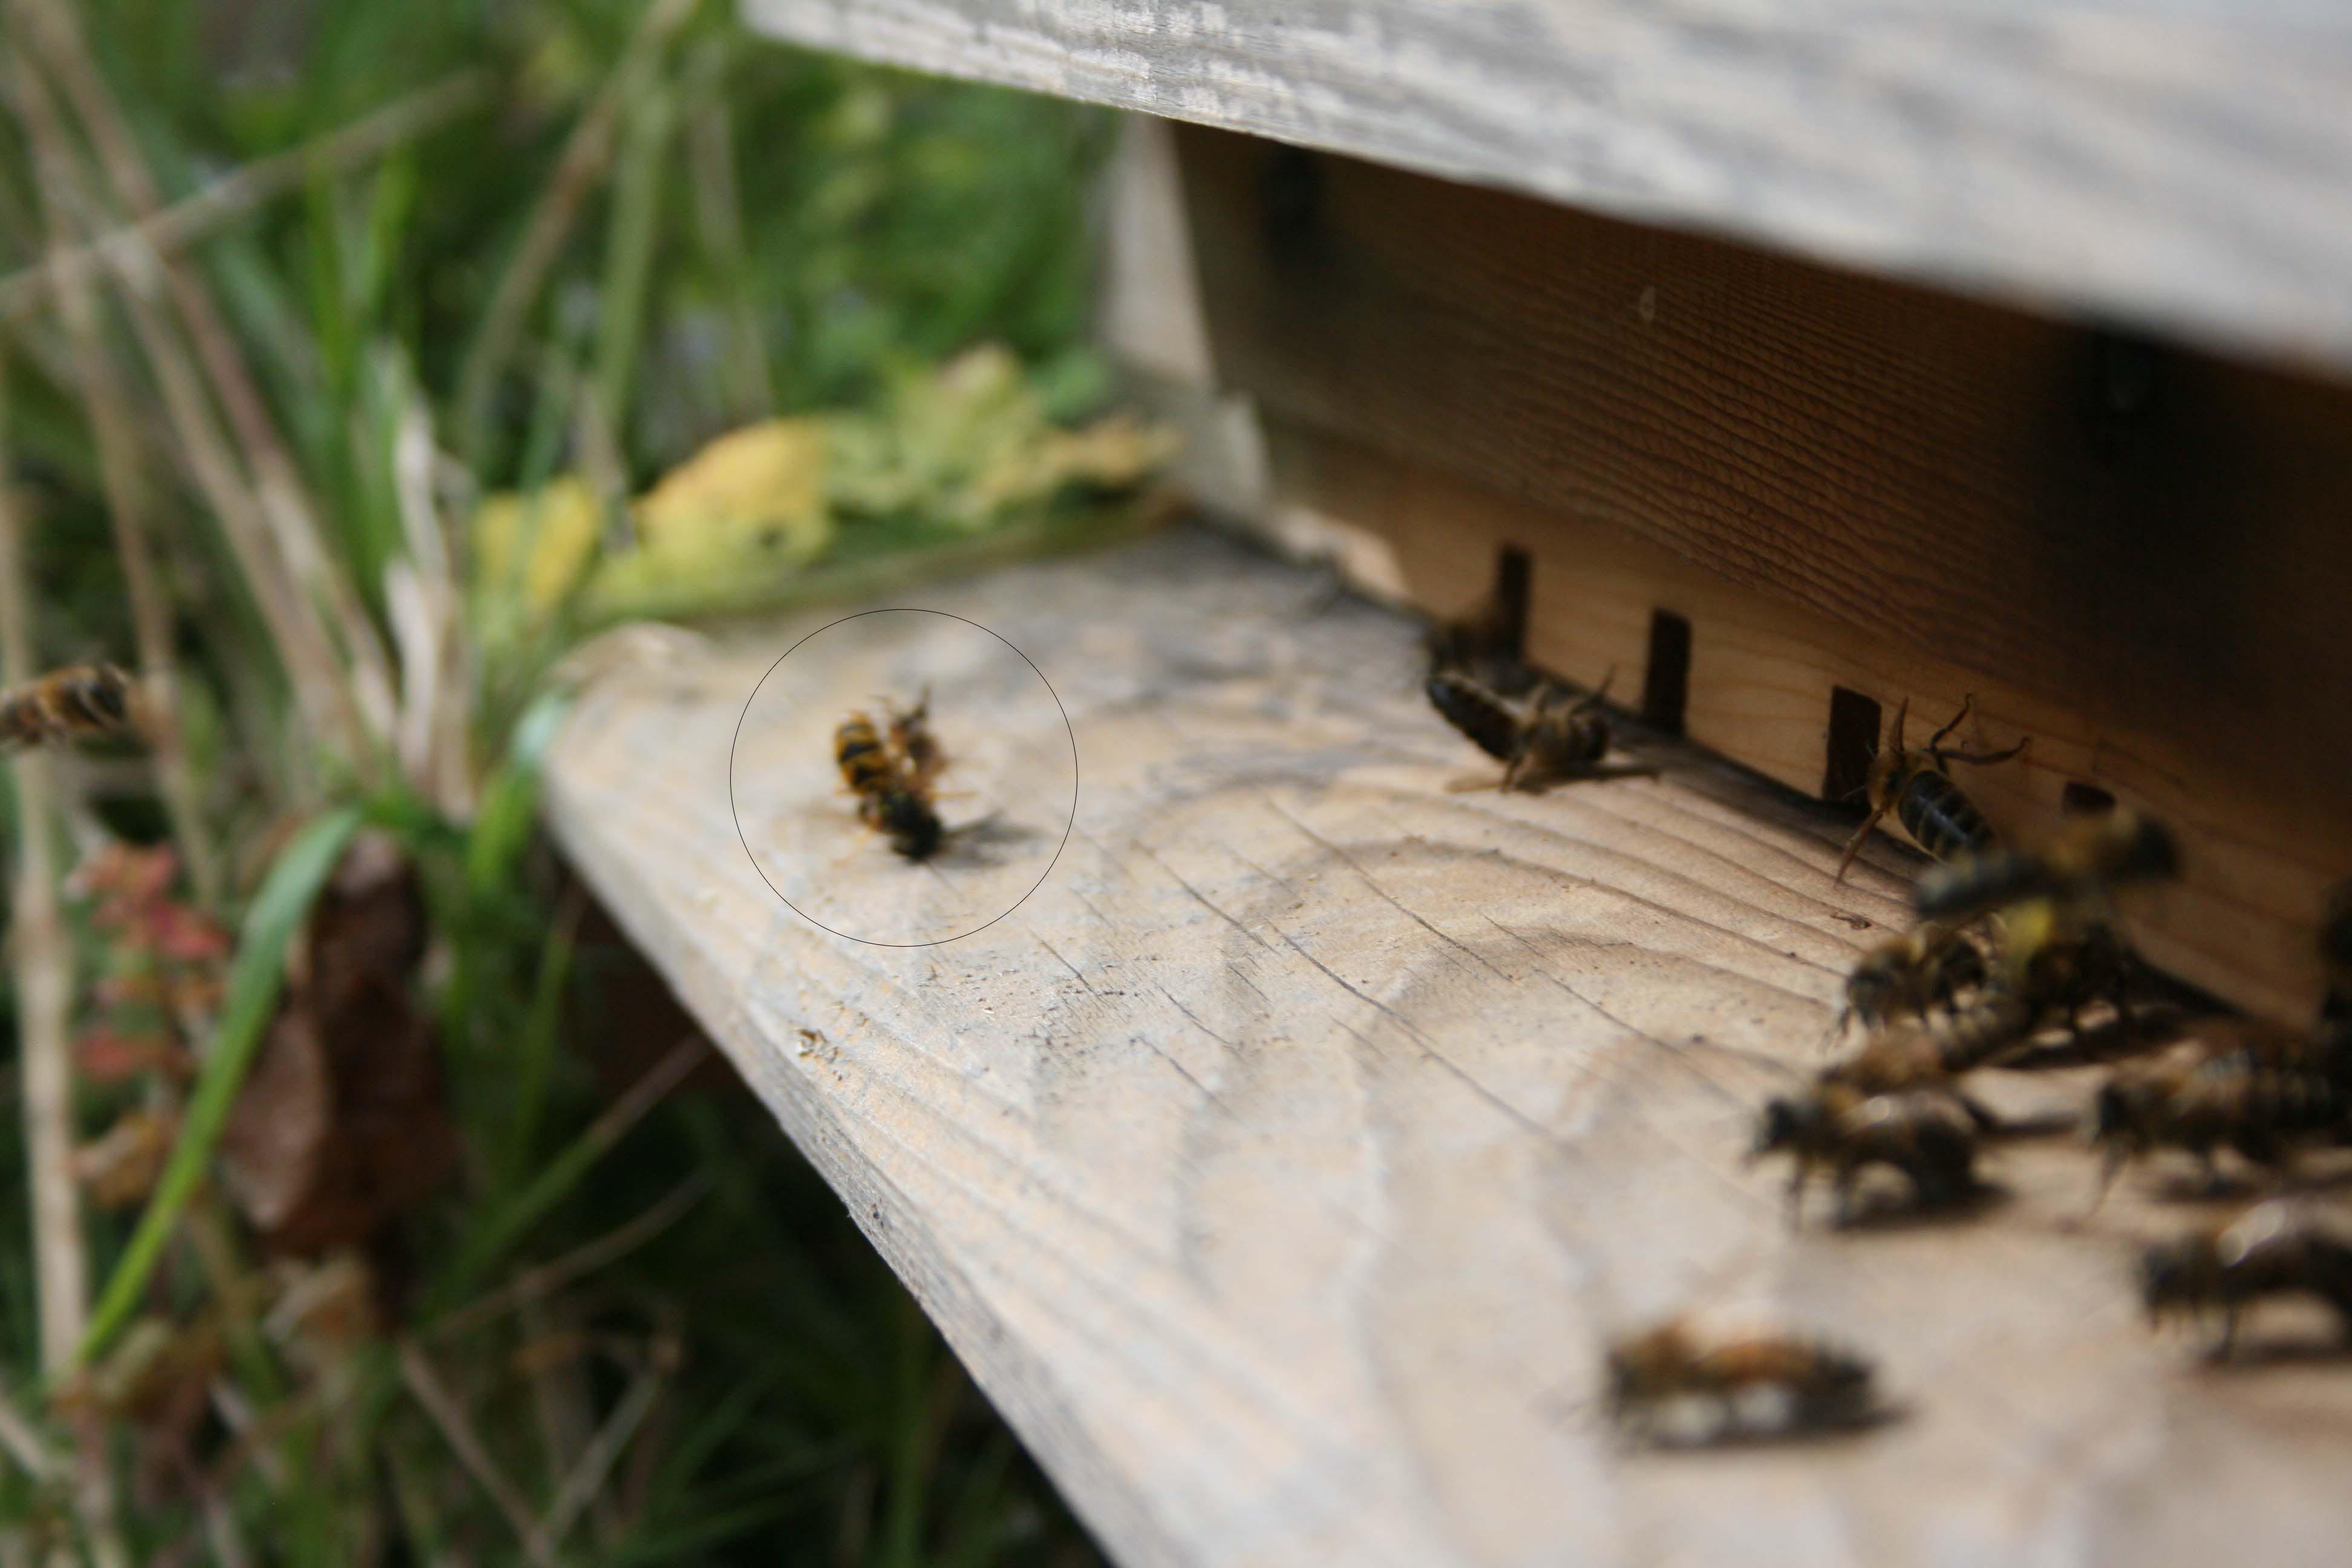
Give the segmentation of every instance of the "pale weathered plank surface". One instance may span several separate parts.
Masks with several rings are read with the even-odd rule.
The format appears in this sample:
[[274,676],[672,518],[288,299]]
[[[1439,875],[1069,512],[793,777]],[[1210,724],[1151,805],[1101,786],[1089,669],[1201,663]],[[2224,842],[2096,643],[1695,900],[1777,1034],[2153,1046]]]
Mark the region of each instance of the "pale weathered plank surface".
[[[1070,710],[1082,765],[1076,834],[1054,875],[1014,915],[962,942],[901,951],[828,939],[781,907],[751,869],[725,806],[729,737],[759,672],[818,616],[708,664],[610,675],[584,694],[554,754],[549,808],[562,845],[819,1164],[1119,1561],[1139,1563],[2128,1563],[2150,1567],[2339,1561],[2352,1444],[2352,1364],[2310,1358],[2212,1374],[2145,1332],[2126,1290],[2131,1243],[2189,1217],[2139,1176],[2090,1228],[2071,1229],[2091,1174],[2070,1140],[2006,1144],[1989,1162],[2009,1197],[1970,1223],[1791,1233],[1780,1221],[1776,1174],[1739,1167],[1751,1107],[1814,1056],[1841,967],[1901,910],[1895,857],[1874,848],[1850,887],[1829,886],[1837,824],[1673,751],[1668,776],[1516,797],[1445,791],[1481,762],[1423,707],[1412,626],[1205,535],[1181,531],[1087,560],[1015,570],[916,600],[992,626],[1036,660]],[[1870,1349],[1908,1417],[1853,1439],[1700,1455],[1621,1455],[1604,1441],[1591,1404],[1603,1334],[1683,1308],[1797,1323]],[[2056,1074],[1990,1084],[2006,1109],[2070,1104],[2084,1080]],[[987,689],[935,692],[945,741],[996,722]],[[875,848],[839,874],[882,895],[918,873]],[[845,675],[838,706],[865,701],[872,668]]]
[[754,26],[805,44],[1301,142],[1634,216],[1717,228],[1841,262],[2168,324],[2221,341],[2352,365],[2352,13],[2328,0],[1974,0],[1937,5],[1902,0],[742,0]]

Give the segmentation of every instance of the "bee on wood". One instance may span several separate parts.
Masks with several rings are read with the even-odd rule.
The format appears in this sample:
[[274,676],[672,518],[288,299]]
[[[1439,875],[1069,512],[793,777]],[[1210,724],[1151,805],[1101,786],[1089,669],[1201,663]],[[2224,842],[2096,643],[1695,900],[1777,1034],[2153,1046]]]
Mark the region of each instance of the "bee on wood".
[[2047,842],[2031,849],[1999,845],[1960,856],[1923,874],[1915,889],[1915,905],[1924,920],[1954,920],[2038,898],[2082,903],[2100,899],[2117,885],[2178,876],[2179,851],[2171,833],[2159,823],[2123,808],[2099,816],[2076,818],[2062,826]]
[[1925,748],[1912,749],[1903,743],[1908,697],[1898,707],[1890,738],[1872,761],[1864,786],[1870,812],[1844,847],[1833,880],[1841,882],[1873,827],[1890,811],[1921,847],[1938,859],[1948,859],[1959,853],[1982,850],[1993,842],[1993,832],[1981,813],[1949,777],[1948,765],[1958,761],[1981,766],[2011,759],[2026,749],[2026,740],[2000,752],[1975,752],[1944,749],[1943,742],[1965,721],[1972,705],[1972,695],[1950,721],[1933,734]]
[[[886,742],[868,714],[855,711],[835,729],[835,756],[846,787],[857,797],[859,820],[888,836],[892,849],[910,860],[921,860],[937,850],[946,832],[932,805],[931,779],[944,764],[928,731],[926,702],[908,715],[892,714],[893,742]],[[902,728],[909,721],[926,751],[928,773],[908,755]]]
[[1890,939],[1867,951],[1848,974],[1844,987],[1845,1001],[1833,1032],[1843,1034],[1850,1022],[1859,1022],[1865,1029],[1877,1030],[1904,1018],[1923,1017],[1934,1009],[1953,1010],[1962,996],[1985,985],[1988,977],[1983,952],[1957,927],[1929,922],[1906,934]]
[[1899,1092],[1871,1094],[1840,1082],[1817,1083],[1807,1094],[1776,1098],[1764,1107],[1749,1162],[1776,1153],[1790,1154],[1794,1165],[1788,1194],[1792,1220],[1801,1210],[1806,1188],[1815,1167],[1826,1167],[1834,1182],[1837,1224],[1852,1220],[1853,1194],[1861,1171],[1873,1164],[1885,1164],[1902,1172],[1911,1182],[1917,1205],[1926,1209],[1958,1203],[1976,1192],[1974,1118],[1956,1095],[1940,1087],[1908,1088]]
[[2227,1358],[2233,1347],[2241,1317],[2246,1307],[2265,1297],[2299,1294],[2315,1296],[2334,1310],[2347,1335],[2352,1337],[2352,1241],[2323,1226],[2309,1211],[2277,1199],[2252,1206],[2228,1226],[2152,1245],[2142,1255],[2139,1267],[2141,1300],[2153,1326],[2175,1313],[2199,1318],[2217,1308],[2222,1315],[2221,1337],[2209,1352],[2213,1359]]
[[1618,1432],[1635,1441],[1662,1441],[1679,1426],[1674,1418],[1680,1409],[1695,1410],[1700,1418],[1689,1431],[1700,1442],[1738,1435],[1775,1436],[1864,1425],[1879,1414],[1871,1363],[1856,1354],[1813,1342],[1772,1335],[1709,1338],[1677,1321],[1610,1345],[1604,1361],[1605,1401]]
[[1557,684],[1543,682],[1526,701],[1510,701],[1466,674],[1444,670],[1429,677],[1426,691],[1441,715],[1489,755],[1507,763],[1501,788],[1537,791],[1550,784],[1578,779],[1646,773],[1654,770],[1638,766],[1612,767],[1604,763],[1613,732],[1602,705],[1611,679],[1582,699]]
[[0,745],[23,748],[50,742],[100,738],[135,732],[132,679],[115,666],[101,664],[64,668],[0,693]]
[[1999,1131],[2000,1120],[1958,1085],[1961,1076],[1993,1063],[2029,1032],[2033,1013],[2017,999],[1996,991],[1966,1008],[1928,1017],[1906,1020],[1872,1032],[1857,1050],[1822,1068],[1815,1077],[1816,1092],[1831,1089],[1875,1097],[1928,1089],[1948,1096],[1981,1131]]
[[2341,1125],[2347,1102],[2327,1075],[2242,1049],[2215,1050],[2192,1040],[2181,1043],[2153,1061],[2127,1064],[2115,1072],[2095,1096],[2089,1132],[2104,1161],[2094,1210],[2125,1163],[2169,1147],[2197,1157],[2209,1188],[2219,1186],[2214,1153],[2226,1147],[2256,1165],[2274,1170],[2285,1165],[2297,1143]]

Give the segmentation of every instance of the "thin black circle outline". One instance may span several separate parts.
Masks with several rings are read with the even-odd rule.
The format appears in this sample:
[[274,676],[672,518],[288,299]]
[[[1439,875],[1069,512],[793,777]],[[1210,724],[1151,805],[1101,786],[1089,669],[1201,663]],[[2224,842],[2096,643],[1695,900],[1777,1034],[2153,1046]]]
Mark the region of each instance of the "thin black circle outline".
[[[908,949],[939,945],[979,933],[1019,909],[1051,874],[1074,829],[1080,786],[1078,751],[1066,709],[1048,678],[1023,650],[988,626],[952,613],[919,606],[884,606],[843,616],[803,636],[772,662],[748,695],[730,740],[728,784],[730,816],[753,871],[786,907],[818,929],[861,944]],[[1073,764],[1073,798],[1064,834],[1051,859],[1031,888],[1003,911],[971,930],[927,942],[894,942],[865,938],[834,929],[810,916],[778,889],[761,867],[742,827],[734,791],[735,762],[741,729],[759,690],[785,659],[812,638],[833,627],[866,616],[900,612],[939,615],[983,631],[1021,658],[1045,686],[1064,722]]]

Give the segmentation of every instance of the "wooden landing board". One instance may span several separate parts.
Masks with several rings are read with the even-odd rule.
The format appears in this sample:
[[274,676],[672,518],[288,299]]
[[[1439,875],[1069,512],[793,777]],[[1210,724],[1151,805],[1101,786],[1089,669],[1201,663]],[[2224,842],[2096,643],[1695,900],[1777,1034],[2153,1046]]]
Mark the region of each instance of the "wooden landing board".
[[[1082,766],[1075,834],[1053,876],[1012,916],[961,942],[897,950],[831,939],[783,909],[752,869],[726,805],[726,755],[744,700],[777,651],[827,616],[783,626],[711,661],[609,674],[583,694],[552,757],[548,811],[564,849],[830,1180],[1118,1561],[1135,1564],[1301,1564],[2128,1562],[2149,1568],[2337,1561],[2352,1443],[2352,1363],[2306,1357],[2214,1373],[2144,1329],[2126,1285],[2133,1245],[2198,1216],[2138,1174],[2088,1228],[2074,1229],[2092,1173],[2072,1139],[2006,1143],[1987,1158],[2007,1197],[1965,1223],[1790,1231],[1774,1172],[1740,1166],[1753,1108],[1817,1057],[1842,969],[1903,914],[1900,858],[1874,847],[1845,888],[1828,881],[1840,826],[1811,805],[1665,745],[1666,775],[1522,796],[1447,791],[1486,765],[1425,709],[1412,625],[1213,537],[1185,530],[1088,559],[1017,569],[909,600],[990,626],[1034,658],[1069,710]],[[1877,1355],[1904,1418],[1838,1442],[1696,1454],[1622,1454],[1604,1439],[1592,1402],[1603,1336],[1684,1309],[1826,1332]],[[2004,1111],[2068,1107],[2087,1091],[2082,1074],[1999,1077],[1985,1090]],[[998,721],[988,692],[936,688],[945,742]],[[876,847],[839,873],[886,896],[920,875]],[[843,678],[840,708],[868,700],[865,668]]]
[[2327,0],[1979,0],[1930,5],[1907,0],[1484,0],[1477,5],[1379,0],[741,0],[751,25],[807,46],[1236,130],[1653,222],[1709,228],[1853,266],[2158,325],[2188,335],[2352,367],[2352,16]]

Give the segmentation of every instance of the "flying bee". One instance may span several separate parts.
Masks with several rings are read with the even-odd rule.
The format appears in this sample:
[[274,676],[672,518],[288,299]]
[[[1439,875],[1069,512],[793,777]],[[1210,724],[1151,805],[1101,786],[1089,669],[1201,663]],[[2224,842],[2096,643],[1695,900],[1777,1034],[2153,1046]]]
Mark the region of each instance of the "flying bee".
[[1734,1436],[1787,1436],[1866,1424],[1879,1413],[1871,1363],[1858,1355],[1814,1342],[1777,1335],[1705,1336],[1679,1321],[1612,1342],[1604,1357],[1605,1399],[1611,1419],[1622,1434],[1635,1441],[1664,1441],[1677,1406],[1699,1406],[1706,1417],[1696,1434],[1702,1442]]
[[1976,1190],[1974,1120],[1958,1097],[1941,1087],[1920,1087],[1874,1095],[1835,1082],[1815,1084],[1807,1094],[1772,1099],[1762,1110],[1749,1163],[1778,1152],[1790,1155],[1794,1166],[1788,1193],[1792,1221],[1800,1212],[1813,1169],[1824,1166],[1833,1178],[1837,1224],[1852,1219],[1853,1194],[1861,1171],[1873,1164],[1890,1165],[1909,1178],[1918,1207],[1944,1206],[1965,1199]]
[[869,714],[853,711],[835,730],[835,756],[846,787],[858,798],[858,816],[865,824],[887,835],[893,850],[910,860],[921,860],[937,850],[946,832],[931,804],[931,783],[908,753],[901,726],[910,721],[913,732],[921,737],[933,775],[942,765],[926,723],[927,700],[909,714],[891,716],[895,743],[886,743]]
[[2137,1027],[2127,995],[2133,963],[2130,951],[2115,927],[2103,919],[2049,899],[2039,899],[2007,910],[2000,917],[2001,958],[1992,983],[2032,1008],[2028,1029],[2060,1013],[2069,1031],[2080,1037],[2083,1010],[2103,1001],[2110,1004],[2126,1032]]
[[2180,861],[2172,834],[2159,823],[2123,808],[2104,815],[2072,819],[2042,844],[2031,849],[1998,845],[1959,856],[1922,874],[1915,890],[1915,906],[1925,920],[1961,919],[2032,899],[2055,899],[2074,902],[2095,901],[2118,884],[2177,877]]
[[2287,1164],[2297,1143],[2336,1128],[2344,1121],[2345,1099],[2326,1074],[2271,1060],[2245,1050],[2215,1051],[2188,1040],[2151,1061],[2127,1064],[2111,1076],[2095,1096],[2088,1135],[2104,1158],[2093,1209],[2096,1209],[2125,1163],[2165,1148],[2179,1149],[2198,1158],[2209,1189],[2219,1185],[2214,1154],[2224,1147],[2252,1163],[2275,1170]]
[[1870,812],[1844,847],[1833,880],[1841,882],[1873,827],[1890,811],[1918,845],[1937,859],[1948,859],[1959,852],[1982,850],[1994,841],[1991,826],[1949,776],[1948,765],[1956,761],[1981,766],[2011,759],[2026,749],[2026,740],[2000,752],[1975,752],[1944,749],[1943,742],[1965,721],[1973,703],[1971,695],[1950,721],[1933,734],[1925,748],[1907,748],[1903,740],[1908,697],[1898,706],[1890,739],[1872,760],[1864,788]]
[[1986,984],[1987,972],[1982,951],[1956,926],[1928,922],[1905,935],[1892,938],[1867,951],[1850,972],[1844,984],[1844,1003],[1832,1033],[1842,1035],[1851,1021],[1874,1031],[1903,1018],[1926,1016],[1933,1009],[1953,1010],[1961,996]]
[[2352,1337],[2352,1241],[2322,1225],[2308,1210],[2275,1199],[2257,1205],[2224,1226],[2152,1245],[2142,1254],[2139,1269],[2141,1299],[2153,1326],[2175,1312],[2196,1318],[2217,1307],[2222,1314],[2222,1335],[2209,1353],[2217,1360],[2230,1355],[2244,1308],[2265,1297],[2297,1294],[2315,1296],[2334,1310],[2348,1337]]
[[67,667],[0,693],[0,743],[17,748],[50,742],[96,738],[134,732],[137,725],[133,711],[133,681],[128,674],[110,664]]
[[1507,763],[1500,787],[1538,791],[1549,784],[1577,779],[1633,775],[1654,771],[1639,765],[1612,766],[1604,761],[1614,732],[1602,705],[1611,679],[1582,699],[1557,684],[1544,681],[1526,701],[1514,702],[1465,674],[1443,670],[1429,677],[1426,690],[1441,715],[1489,755]]

